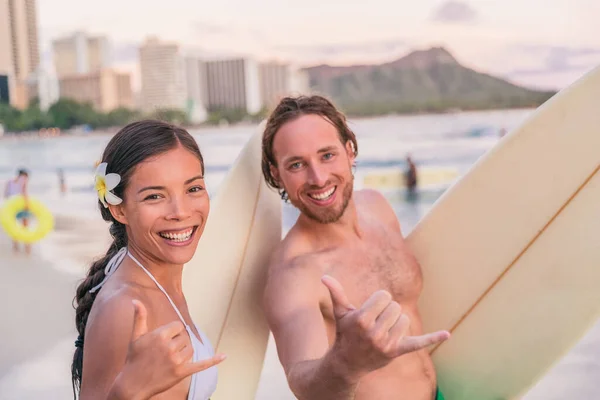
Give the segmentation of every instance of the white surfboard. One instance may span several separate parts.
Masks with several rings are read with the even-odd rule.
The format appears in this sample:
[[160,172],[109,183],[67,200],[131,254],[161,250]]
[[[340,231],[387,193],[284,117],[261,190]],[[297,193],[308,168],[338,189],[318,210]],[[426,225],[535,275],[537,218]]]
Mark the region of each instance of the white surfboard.
[[439,376],[439,385],[448,400],[490,400],[519,398],[540,379],[585,333],[600,318],[600,151],[600,69],[597,69],[551,99],[534,112],[521,126],[502,139],[497,146],[480,159],[468,173],[446,192],[406,239],[423,267],[424,288],[420,305],[425,332],[444,329],[452,331],[452,339],[430,350]]
[[194,257],[184,268],[183,285],[192,318],[207,335],[218,353],[224,353],[229,357],[218,366],[219,382],[212,400],[249,400],[254,398],[260,377],[269,335],[269,329],[261,309],[261,300],[269,258],[281,238],[281,201],[278,194],[266,186],[261,171],[261,141],[264,125],[261,124],[245,146],[222,183],[215,198],[211,200],[211,208],[206,227]]

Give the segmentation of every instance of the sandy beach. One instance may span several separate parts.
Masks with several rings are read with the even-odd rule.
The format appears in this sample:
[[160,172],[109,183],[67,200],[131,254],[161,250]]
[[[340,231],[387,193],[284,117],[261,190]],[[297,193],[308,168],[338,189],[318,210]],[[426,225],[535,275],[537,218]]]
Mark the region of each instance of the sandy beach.
[[[72,399],[70,379],[70,363],[74,348],[73,344],[76,334],[74,327],[74,312],[71,304],[76,286],[90,261],[105,250],[109,238],[106,226],[96,214],[92,219],[83,219],[58,211],[56,217],[56,229],[42,243],[35,245],[31,256],[27,257],[23,254],[13,255],[9,241],[4,233],[0,234],[0,289],[5,300],[2,304],[3,323],[0,328],[0,399],[12,400],[47,399]],[[599,398],[596,380],[600,375],[600,322],[522,399],[529,400],[558,400]],[[272,340],[268,348],[262,377],[256,400],[294,400],[293,396],[287,387],[284,374],[277,358]]]
[[[2,232],[0,236],[0,288],[4,299],[15,299],[15,302],[3,302],[1,312],[4,322],[0,327],[0,399],[29,400],[37,399],[60,400],[73,398],[70,380],[70,364],[74,349],[74,341],[77,335],[74,325],[74,310],[71,306],[77,284],[83,278],[86,268],[93,259],[105,251],[110,241],[107,226],[98,215],[88,218],[64,213],[68,208],[54,203],[56,229],[41,243],[34,245],[31,256],[27,256],[23,253],[13,254],[9,238]],[[262,400],[291,400],[295,398],[288,389],[283,371],[278,361],[272,340],[268,347],[263,375],[256,398]]]

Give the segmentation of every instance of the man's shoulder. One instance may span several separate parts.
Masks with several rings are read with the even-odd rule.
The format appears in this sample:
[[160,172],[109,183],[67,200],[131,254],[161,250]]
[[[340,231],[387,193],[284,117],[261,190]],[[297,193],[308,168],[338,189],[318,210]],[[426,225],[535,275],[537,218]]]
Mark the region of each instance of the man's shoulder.
[[287,282],[295,287],[302,287],[305,289],[319,284],[321,275],[323,274],[323,252],[314,248],[313,243],[310,236],[299,229],[292,228],[286,236],[280,243],[273,254],[269,263],[267,283],[268,288],[274,283],[278,286],[283,283]]
[[399,224],[396,214],[387,198],[379,191],[372,189],[363,189],[354,193],[356,203],[358,208],[372,216],[383,223],[390,223],[395,227]]
[[295,271],[304,269],[311,264],[311,261],[318,257],[310,245],[309,239],[303,234],[292,229],[279,244],[276,249],[271,258],[270,266],[270,270],[280,272],[293,270]]
[[363,189],[355,191],[353,195],[356,201],[360,203],[367,203],[384,204],[389,205],[389,202],[381,192],[374,189]]

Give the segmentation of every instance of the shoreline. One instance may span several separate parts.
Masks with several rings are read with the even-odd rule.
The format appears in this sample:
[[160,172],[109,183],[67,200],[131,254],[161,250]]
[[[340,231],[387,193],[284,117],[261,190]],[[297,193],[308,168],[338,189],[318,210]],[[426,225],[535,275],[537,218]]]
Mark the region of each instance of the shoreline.
[[[520,107],[510,108],[473,109],[453,109],[437,112],[433,111],[413,112],[401,113],[403,112],[394,112],[376,115],[347,115],[348,121],[364,121],[376,119],[398,118],[408,118],[413,117],[418,118],[430,116],[459,115],[505,112],[534,111],[537,107]],[[86,133],[80,132],[69,132],[61,133],[55,136],[40,136],[38,132],[33,131],[23,132],[6,132],[0,136],[0,142],[5,141],[52,139],[64,137],[110,137],[117,133],[121,127],[115,127],[96,129]],[[201,135],[207,133],[202,131],[219,131],[224,132],[234,129],[254,128],[258,126],[258,122],[241,122],[229,124],[224,126],[218,125],[208,125],[204,124],[194,125],[182,125],[182,127],[194,134]],[[235,132],[227,132],[228,135]]]

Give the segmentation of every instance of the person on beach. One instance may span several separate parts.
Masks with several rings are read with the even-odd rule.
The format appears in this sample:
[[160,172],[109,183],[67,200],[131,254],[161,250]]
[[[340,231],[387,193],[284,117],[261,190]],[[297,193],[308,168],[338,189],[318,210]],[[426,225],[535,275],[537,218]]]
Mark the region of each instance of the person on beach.
[[416,190],[418,183],[417,169],[415,164],[410,154],[406,155],[406,165],[407,165],[405,173],[405,183],[406,187],[409,192],[413,192]]
[[[13,179],[8,181],[5,187],[4,196],[6,200],[14,196],[21,195],[25,198],[25,209],[17,213],[16,217],[18,221],[26,227],[29,225],[30,211],[29,213],[27,204],[28,200],[28,188],[29,174],[27,170],[23,169],[19,169],[17,172],[17,176]],[[16,254],[19,250],[19,242],[14,240],[13,241],[13,250]],[[24,247],[26,254],[31,254],[31,245],[26,243],[25,242]]]
[[159,394],[156,398],[206,400],[214,392],[217,382],[217,364],[224,360],[224,355],[215,355],[207,338],[191,319],[182,289],[182,268],[194,255],[209,213],[209,199],[205,186],[203,157],[193,137],[183,129],[163,122],[147,120],[129,124],[119,131],[108,143],[96,172],[95,185],[99,198],[99,206],[103,219],[111,224],[109,231],[114,239],[105,256],[94,262],[76,292],[76,327],[79,333],[72,365],[72,378],[74,394],[82,399],[147,399]]
[[391,206],[380,193],[372,190],[354,191],[352,167],[358,152],[356,137],[347,125],[345,117],[331,102],[320,96],[283,98],[268,119],[263,136],[262,170],[266,182],[300,210],[300,217],[272,255],[264,295],[264,311],[275,339],[279,358],[285,370],[290,388],[298,399],[357,399],[433,400],[443,398],[437,387],[436,372],[426,347],[441,343],[451,336],[445,331],[423,334],[417,302],[423,285],[420,266],[404,241],[399,223]]
[[59,190],[61,194],[62,195],[66,194],[67,190],[65,174],[63,169],[61,168],[59,168],[57,172],[58,174],[59,186]]

